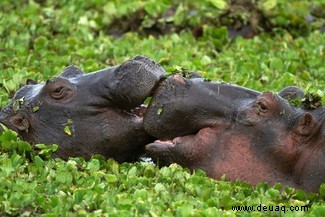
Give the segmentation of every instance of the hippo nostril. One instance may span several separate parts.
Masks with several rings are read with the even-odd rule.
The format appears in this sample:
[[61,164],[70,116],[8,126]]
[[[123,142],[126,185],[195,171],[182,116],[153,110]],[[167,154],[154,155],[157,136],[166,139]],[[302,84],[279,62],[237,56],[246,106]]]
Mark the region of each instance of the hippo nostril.
[[180,84],[181,84],[185,85],[185,81],[184,78],[178,75],[174,75],[172,78],[173,80]]
[[172,140],[173,145],[177,145],[181,144],[181,137],[177,137]]

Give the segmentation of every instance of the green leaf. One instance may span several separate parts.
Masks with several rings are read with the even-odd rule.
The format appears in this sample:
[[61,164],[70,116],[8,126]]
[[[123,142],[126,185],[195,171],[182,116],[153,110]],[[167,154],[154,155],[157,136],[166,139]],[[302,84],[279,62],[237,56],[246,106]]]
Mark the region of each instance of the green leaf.
[[277,0],[264,0],[262,4],[262,10],[267,11],[269,11],[275,8],[277,4]]
[[116,175],[112,174],[108,174],[105,176],[105,180],[109,183],[113,183],[117,181],[118,181],[118,179]]
[[320,186],[319,191],[320,195],[324,198],[325,198],[325,183],[322,183]]
[[43,167],[44,163],[44,162],[39,156],[35,156],[34,159],[35,165],[39,168]]
[[71,174],[69,172],[63,171],[62,172],[58,172],[55,177],[56,181],[60,182],[61,183],[67,184],[71,184],[73,178]]
[[35,147],[39,150],[38,154],[44,156],[46,158],[47,158],[51,157],[52,153],[56,151],[58,149],[58,145],[55,144],[51,145],[40,144],[36,144]]
[[73,120],[72,119],[68,119],[66,125],[72,125],[73,124]]
[[14,100],[12,106],[12,110],[13,108],[14,113],[18,113],[18,112],[23,104],[24,102],[24,97],[22,97],[22,98]]
[[189,204],[185,204],[187,205],[183,205],[180,207],[178,207],[176,211],[178,217],[179,216],[192,216],[193,210],[193,206]]
[[3,176],[5,176],[5,177],[10,175],[14,170],[14,168],[13,168],[11,160],[7,159],[6,161],[2,162],[1,169]]
[[157,115],[160,115],[162,113],[163,109],[162,107],[161,107],[157,109]]
[[147,197],[147,191],[144,189],[137,189],[134,193],[134,197],[140,199],[145,200]]
[[68,119],[66,123],[65,124],[64,131],[67,135],[72,136],[72,132],[70,128],[70,127],[73,123],[73,120],[72,119]]
[[279,190],[271,188],[269,189],[265,192],[266,195],[274,199],[276,199],[280,194]]
[[270,67],[272,69],[274,69],[279,71],[283,71],[284,67],[283,62],[280,58],[273,58],[272,60],[271,58]]
[[33,112],[37,112],[39,110],[39,106],[36,106],[32,108]]
[[73,193],[74,202],[77,204],[80,204],[84,198],[87,194],[87,192],[90,190],[83,188],[77,188]]
[[131,176],[136,176],[137,174],[137,167],[134,166],[130,168],[128,172],[128,175]]
[[154,188],[155,190],[155,191],[159,192],[160,191],[166,191],[166,189],[162,183],[157,183]]
[[217,8],[221,10],[226,10],[224,9],[228,8],[228,4],[226,0],[206,0],[209,2],[214,6]]
[[68,125],[64,127],[64,131],[67,135],[71,136],[72,134],[72,133]]
[[313,207],[313,212],[311,212],[315,215],[313,216],[324,216],[325,214],[325,206],[323,205],[315,205],[317,206]]
[[92,172],[98,171],[100,168],[100,163],[98,159],[92,159],[88,162],[87,167],[87,169],[91,171]]

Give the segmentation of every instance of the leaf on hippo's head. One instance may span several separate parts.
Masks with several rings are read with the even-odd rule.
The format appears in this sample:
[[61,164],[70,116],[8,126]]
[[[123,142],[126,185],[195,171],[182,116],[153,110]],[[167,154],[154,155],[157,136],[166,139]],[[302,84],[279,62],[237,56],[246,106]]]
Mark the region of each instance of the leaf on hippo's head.
[[163,109],[161,106],[159,109],[158,107],[157,114],[158,115],[160,115],[162,113]]
[[14,113],[18,113],[18,112],[21,107],[22,104],[23,106],[24,101],[24,97],[22,97],[13,101],[12,108],[14,112]]
[[68,135],[71,136],[72,134],[72,133],[68,125],[67,124],[64,128],[64,132]]
[[68,119],[66,123],[64,125],[64,131],[67,135],[71,136],[72,135],[72,131],[71,131],[70,127],[73,123],[72,119]]
[[72,119],[68,119],[66,125],[72,125],[73,123]]
[[32,108],[33,112],[35,112],[39,110],[39,106],[36,106]]

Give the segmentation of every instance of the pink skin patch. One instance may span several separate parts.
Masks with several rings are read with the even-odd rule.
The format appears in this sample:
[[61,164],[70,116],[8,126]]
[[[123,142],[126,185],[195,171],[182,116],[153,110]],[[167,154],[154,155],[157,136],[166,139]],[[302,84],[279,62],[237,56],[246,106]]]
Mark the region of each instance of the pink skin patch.
[[177,137],[171,140],[167,140],[161,141],[163,140],[157,140],[154,142],[155,144],[166,145],[175,145],[179,143],[180,143],[180,141],[181,137]]
[[173,144],[172,140],[160,141],[162,140],[157,140],[155,141],[154,142],[154,143],[164,145],[172,145]]
[[175,75],[171,78],[181,84],[185,85],[185,83],[184,78],[178,75]]

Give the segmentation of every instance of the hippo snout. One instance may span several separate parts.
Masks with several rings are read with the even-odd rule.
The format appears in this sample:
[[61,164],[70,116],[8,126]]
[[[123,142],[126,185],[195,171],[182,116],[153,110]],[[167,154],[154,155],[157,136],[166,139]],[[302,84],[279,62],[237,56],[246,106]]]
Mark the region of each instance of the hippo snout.
[[139,56],[127,61],[120,65],[114,70],[113,75],[114,75],[111,82],[111,87],[114,91],[114,98],[116,103],[123,109],[130,109],[143,103],[146,98],[152,94],[162,78],[166,73],[164,69],[158,64],[154,61],[146,57],[140,56]]

